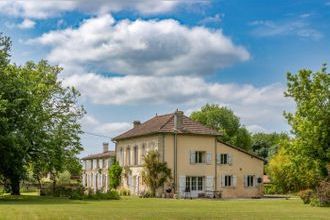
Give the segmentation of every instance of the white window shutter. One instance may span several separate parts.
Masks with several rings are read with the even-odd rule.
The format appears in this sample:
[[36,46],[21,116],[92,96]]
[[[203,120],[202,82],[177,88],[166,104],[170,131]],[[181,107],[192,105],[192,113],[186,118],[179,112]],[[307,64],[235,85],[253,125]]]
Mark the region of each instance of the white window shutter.
[[219,164],[221,163],[221,154],[219,153],[217,153],[216,158],[216,163]]
[[256,187],[260,185],[260,183],[258,183],[258,179],[260,178],[254,175],[253,178],[254,187]]
[[181,197],[183,194],[184,194],[186,186],[186,176],[179,176],[179,193]]
[[231,165],[232,165],[232,155],[230,154],[228,154],[227,158],[228,156],[227,160],[228,158],[228,164]]
[[221,184],[221,187],[225,187],[225,175],[221,175],[220,179],[221,181],[220,180]]
[[214,187],[213,184],[214,186],[214,177],[212,176],[207,176],[206,179],[206,191],[213,191]]
[[211,164],[212,160],[212,153],[211,152],[207,152],[207,159],[206,157],[207,161],[206,159],[207,164]]
[[195,151],[190,151],[190,156],[189,154],[190,160],[190,164],[195,164],[195,153],[196,155]]
[[248,176],[244,175],[244,187],[247,187],[247,177]]
[[236,187],[237,183],[237,177],[236,176],[232,176],[232,179],[233,187]]

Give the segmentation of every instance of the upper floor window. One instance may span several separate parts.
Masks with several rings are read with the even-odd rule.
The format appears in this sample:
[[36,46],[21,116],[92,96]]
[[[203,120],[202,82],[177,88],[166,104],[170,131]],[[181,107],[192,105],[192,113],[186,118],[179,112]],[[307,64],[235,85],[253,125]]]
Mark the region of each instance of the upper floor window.
[[126,165],[129,165],[127,166],[131,165],[131,161],[130,148],[127,148],[126,151]]
[[137,165],[138,163],[138,148],[136,145],[134,148],[134,165]]
[[124,153],[123,148],[120,148],[119,162],[121,166],[122,165],[124,164]]
[[201,164],[205,163],[210,164],[211,162],[211,158],[212,160],[211,154],[210,152],[202,151],[191,151],[190,154],[190,163],[193,164]]
[[220,164],[227,164],[231,165],[232,163],[232,157],[231,155],[226,153],[224,154],[219,153],[218,155],[217,153],[217,163]]
[[141,153],[141,157],[140,164],[143,164],[144,158],[146,152],[146,148],[144,143],[142,144]]
[[101,159],[98,159],[98,168],[103,168],[103,159],[99,158]]
[[97,169],[97,159],[93,159],[93,160],[92,164],[93,162],[92,169]]

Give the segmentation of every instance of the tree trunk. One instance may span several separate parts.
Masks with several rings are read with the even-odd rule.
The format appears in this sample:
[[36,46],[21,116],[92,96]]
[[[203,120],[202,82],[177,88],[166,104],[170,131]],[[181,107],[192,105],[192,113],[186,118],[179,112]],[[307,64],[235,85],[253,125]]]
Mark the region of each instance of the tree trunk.
[[56,179],[54,176],[53,183],[53,197],[55,195],[56,187]]
[[11,180],[10,178],[11,194],[12,195],[20,195],[20,183],[19,178],[12,178]]

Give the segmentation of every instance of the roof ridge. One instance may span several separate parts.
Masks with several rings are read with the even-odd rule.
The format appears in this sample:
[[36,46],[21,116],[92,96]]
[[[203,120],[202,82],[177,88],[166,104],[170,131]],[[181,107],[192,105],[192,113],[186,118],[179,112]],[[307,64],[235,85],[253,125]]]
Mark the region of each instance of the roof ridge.
[[165,114],[168,115],[173,115],[158,129],[160,130],[166,126],[174,116],[173,112],[172,114]]

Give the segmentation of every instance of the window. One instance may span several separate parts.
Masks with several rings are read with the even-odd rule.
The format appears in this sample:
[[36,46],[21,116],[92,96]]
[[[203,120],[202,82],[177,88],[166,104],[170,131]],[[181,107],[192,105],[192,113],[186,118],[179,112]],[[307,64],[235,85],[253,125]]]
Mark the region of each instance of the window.
[[126,151],[126,165],[130,166],[129,165],[131,164],[130,157],[130,148],[127,148]]
[[134,165],[137,165],[138,163],[138,148],[136,145],[134,148]]
[[254,185],[254,176],[252,175],[248,175],[246,178],[246,186],[249,187],[253,187]]
[[226,175],[225,178],[224,186],[227,187],[232,186],[232,176],[228,175]]
[[143,164],[145,154],[146,150],[145,148],[145,144],[144,143],[142,144],[141,155],[140,164]]
[[187,176],[186,179],[186,190],[193,191],[203,191],[204,187],[203,185],[204,183],[203,178],[205,177]]
[[202,191],[203,189],[203,177],[197,177],[198,179],[197,186],[199,191]]
[[192,163],[205,163],[206,161],[206,152],[204,151],[192,151],[190,157],[191,164]]
[[220,164],[228,164],[228,154],[221,154]]
[[120,165],[123,165],[124,163],[124,153],[123,148],[120,148]]

